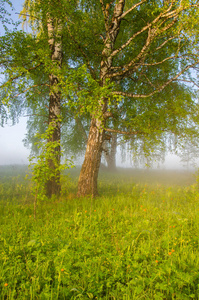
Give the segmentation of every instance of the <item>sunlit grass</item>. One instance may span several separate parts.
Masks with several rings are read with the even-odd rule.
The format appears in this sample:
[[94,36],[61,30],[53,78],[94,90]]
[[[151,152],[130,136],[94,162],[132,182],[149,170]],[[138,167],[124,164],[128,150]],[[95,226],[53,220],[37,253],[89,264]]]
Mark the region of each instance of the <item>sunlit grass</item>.
[[170,185],[164,185],[160,182],[152,181],[151,177],[141,182],[134,180],[132,174],[113,174],[101,173],[99,180],[100,197],[94,200],[89,198],[75,199],[75,192],[77,181],[77,176],[71,181],[67,180],[69,190],[64,193],[60,199],[54,199],[53,203],[43,202],[38,205],[36,219],[34,219],[34,211],[31,195],[28,191],[28,183],[24,184],[19,180],[9,182],[5,180],[1,185],[0,197],[6,191],[6,197],[1,197],[0,206],[0,224],[1,228],[0,247],[0,299],[127,299],[199,299],[199,191],[196,183],[190,186]]

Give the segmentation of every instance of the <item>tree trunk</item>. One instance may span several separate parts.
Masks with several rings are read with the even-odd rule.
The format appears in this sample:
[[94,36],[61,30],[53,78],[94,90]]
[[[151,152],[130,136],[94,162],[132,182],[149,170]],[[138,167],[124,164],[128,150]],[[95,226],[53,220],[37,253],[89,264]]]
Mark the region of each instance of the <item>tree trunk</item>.
[[52,160],[51,158],[48,160],[50,173],[50,177],[47,182],[46,193],[49,198],[53,195],[59,195],[61,189],[60,180],[60,170],[59,170],[61,154],[60,142],[61,130],[61,125],[60,121],[61,113],[61,92],[59,86],[58,87],[59,81],[58,76],[54,74],[57,69],[61,69],[63,53],[62,46],[62,25],[60,20],[47,15],[47,21],[48,39],[49,47],[51,52],[52,72],[49,76],[50,95],[49,104],[49,126],[53,128],[52,134],[48,141],[50,143],[55,143],[56,148],[52,147]]
[[[52,197],[53,193],[55,195],[59,195],[61,189],[60,180],[60,172],[59,170],[61,154],[60,139],[61,133],[60,112],[61,114],[60,107],[60,93],[54,93],[50,95],[49,112],[49,126],[53,126],[53,131],[52,135],[48,141],[49,143],[54,142],[58,145],[53,149],[53,158],[48,160],[49,166],[50,171],[51,169],[51,178],[48,180],[47,185],[47,189],[46,193],[48,197]],[[50,80],[56,80],[52,75]]]
[[[102,147],[105,137],[105,132],[104,128],[106,121],[106,116],[108,105],[108,100],[103,96],[99,101],[99,108],[98,108],[101,113],[101,120],[97,119],[93,116],[91,122],[86,151],[85,157],[80,174],[78,185],[78,196],[82,196],[91,195],[94,197],[98,194],[97,187],[97,181],[100,164],[101,160],[102,152]],[[106,8],[102,2],[102,9],[104,14],[106,26],[106,36],[104,40],[104,47],[102,53],[102,59],[100,65],[100,82],[101,86],[106,86],[106,79],[111,69],[113,59],[111,55],[113,50],[116,39],[119,32],[121,20],[120,17],[122,14],[124,8],[125,0],[120,0],[115,6],[112,18],[110,24],[108,19],[110,5],[106,5]]]
[[98,195],[97,185],[97,181],[100,164],[101,160],[102,150],[102,146],[104,139],[104,130],[102,129],[100,130],[101,121],[97,120],[94,117],[91,121],[86,151],[84,162],[82,166],[79,178],[78,187],[78,196],[83,196],[90,195],[94,197]]
[[105,146],[105,157],[107,164],[107,169],[111,171],[116,169],[116,158],[117,142],[117,134],[115,133],[113,133],[111,138],[110,147],[111,148]]

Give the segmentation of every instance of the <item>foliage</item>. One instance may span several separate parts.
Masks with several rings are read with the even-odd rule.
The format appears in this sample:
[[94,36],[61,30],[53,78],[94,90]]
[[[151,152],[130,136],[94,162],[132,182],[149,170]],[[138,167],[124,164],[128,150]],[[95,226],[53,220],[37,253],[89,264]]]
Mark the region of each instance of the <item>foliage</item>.
[[[32,191],[33,195],[35,195],[36,199],[40,201],[46,199],[46,183],[55,178],[55,182],[60,179],[60,173],[64,170],[69,168],[73,166],[72,161],[68,159],[65,160],[65,163],[60,164],[60,163],[55,154],[57,147],[60,147],[60,142],[51,140],[54,130],[54,124],[50,124],[44,134],[37,133],[37,138],[39,139],[38,146],[40,153],[37,157],[30,157],[31,178],[33,182]],[[50,169],[49,162],[52,161],[54,167]],[[36,163],[35,161],[36,158]]]
[[[22,193],[18,199],[12,197],[12,190],[0,203],[1,225],[0,252],[0,298],[5,299],[108,299],[138,299],[142,297],[148,299],[198,299],[199,295],[198,286],[199,282],[198,271],[199,264],[198,255],[199,245],[198,241],[199,223],[198,188],[194,183],[190,186],[166,186],[162,184],[157,184],[152,180],[167,176],[171,183],[171,173],[161,175],[160,171],[149,172],[145,179],[152,184],[144,184],[143,177],[143,171],[139,171],[141,183],[134,184],[138,174],[128,170],[122,173],[112,174],[112,180],[108,179],[106,174],[100,174],[100,190],[103,196],[93,203],[89,198],[77,199],[71,194],[53,203],[46,201],[38,205],[37,221],[33,219],[34,210],[31,202],[26,200]],[[1,186],[10,186],[10,180],[7,176]],[[181,176],[173,173],[175,180]],[[186,181],[187,175],[181,173]]]

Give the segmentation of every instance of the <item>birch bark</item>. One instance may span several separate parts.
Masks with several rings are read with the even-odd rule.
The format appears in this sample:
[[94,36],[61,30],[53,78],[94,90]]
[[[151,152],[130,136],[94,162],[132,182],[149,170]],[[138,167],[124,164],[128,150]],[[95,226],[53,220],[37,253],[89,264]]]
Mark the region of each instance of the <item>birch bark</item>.
[[[97,118],[93,114],[90,128],[87,146],[84,160],[80,174],[78,184],[78,197],[83,196],[90,195],[95,198],[98,194],[97,182],[102,153],[103,145],[105,138],[105,132],[104,128],[106,123],[106,119],[105,115],[107,111],[108,105],[106,97],[99,100],[99,109],[101,113],[101,117]],[[104,47],[102,53],[102,58],[100,66],[100,81],[102,86],[106,86],[106,80],[109,74],[112,64],[113,59],[111,55],[113,50],[116,39],[120,29],[121,20],[120,17],[122,15],[124,8],[125,0],[119,0],[117,4],[115,4],[114,10],[111,21],[109,23],[109,6],[107,5],[105,6],[102,0],[101,1],[102,9],[104,14],[106,31],[106,36],[104,40]]]

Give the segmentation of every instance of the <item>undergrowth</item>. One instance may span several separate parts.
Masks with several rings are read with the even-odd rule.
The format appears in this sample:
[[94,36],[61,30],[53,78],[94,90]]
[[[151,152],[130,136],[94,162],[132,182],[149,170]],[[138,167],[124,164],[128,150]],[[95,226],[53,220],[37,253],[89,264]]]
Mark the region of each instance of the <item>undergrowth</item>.
[[199,191],[196,183],[189,186],[137,183],[130,180],[124,180],[119,173],[108,183],[105,175],[101,177],[99,185],[101,196],[94,200],[88,198],[76,199],[75,194],[77,180],[67,181],[68,187],[59,199],[51,201],[44,201],[38,204],[36,219],[34,219],[34,210],[31,195],[28,191],[28,185],[21,182],[19,177],[9,182],[5,180],[0,183],[0,229],[0,299],[120,299],[166,299],[199,299]]

